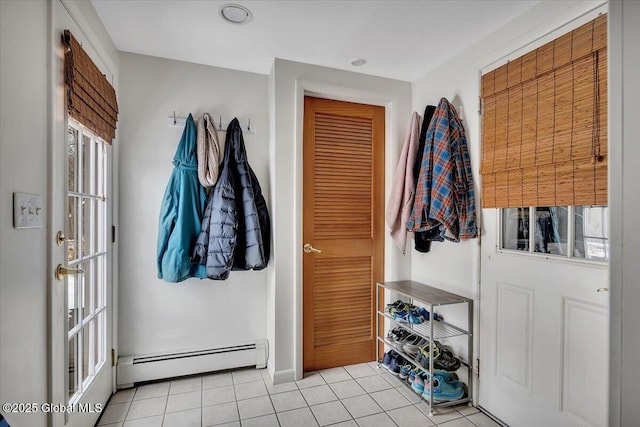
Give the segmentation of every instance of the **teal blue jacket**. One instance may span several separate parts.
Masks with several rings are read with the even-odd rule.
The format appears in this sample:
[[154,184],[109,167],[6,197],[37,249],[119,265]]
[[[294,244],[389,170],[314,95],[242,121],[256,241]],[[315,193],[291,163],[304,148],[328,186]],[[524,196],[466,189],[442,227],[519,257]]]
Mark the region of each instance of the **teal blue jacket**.
[[187,118],[183,133],[173,160],[174,169],[164,194],[160,212],[157,251],[158,278],[163,279],[168,282],[180,282],[191,277],[206,278],[206,268],[196,263],[191,262],[190,257],[196,240],[201,230],[201,222],[205,204],[205,191],[199,182],[197,174],[197,160],[196,127],[191,114]]

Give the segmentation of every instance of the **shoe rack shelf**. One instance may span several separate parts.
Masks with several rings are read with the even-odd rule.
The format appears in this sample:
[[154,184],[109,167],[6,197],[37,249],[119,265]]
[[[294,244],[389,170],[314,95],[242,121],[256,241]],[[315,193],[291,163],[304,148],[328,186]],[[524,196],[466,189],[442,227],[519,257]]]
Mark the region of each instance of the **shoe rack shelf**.
[[[430,345],[429,369],[422,367],[415,359],[399,348],[385,336],[385,321],[394,327],[400,327],[423,338],[429,342],[462,336],[467,336],[467,351],[466,357],[457,356],[467,373],[467,396],[457,400],[437,403],[433,402],[433,393],[430,393],[429,400],[425,399],[432,415],[434,408],[456,405],[471,401],[472,393],[472,370],[469,363],[472,359],[473,349],[473,303],[471,299],[417,282],[405,280],[405,281],[382,282],[377,283],[376,302],[377,311],[376,322],[376,337],[384,346],[394,350],[415,366],[429,374],[429,386],[432,391],[433,383],[433,346]],[[466,330],[440,320],[429,320],[419,324],[415,324],[400,322],[381,310],[391,301],[384,301],[384,290],[388,290],[402,297],[405,302],[422,306],[428,310],[432,317],[436,307],[455,304],[467,304],[467,326]],[[377,361],[379,366],[381,361]]]

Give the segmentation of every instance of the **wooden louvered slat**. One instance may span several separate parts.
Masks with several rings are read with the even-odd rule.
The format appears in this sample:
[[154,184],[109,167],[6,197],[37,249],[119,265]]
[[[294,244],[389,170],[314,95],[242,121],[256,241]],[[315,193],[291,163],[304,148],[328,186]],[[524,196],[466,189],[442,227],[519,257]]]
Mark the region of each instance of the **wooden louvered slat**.
[[382,280],[384,196],[384,161],[383,156],[384,108],[305,97],[303,208],[304,221],[303,240],[322,250],[321,254],[304,254],[303,261],[303,358],[305,371],[375,360],[376,347],[374,332],[374,282]]

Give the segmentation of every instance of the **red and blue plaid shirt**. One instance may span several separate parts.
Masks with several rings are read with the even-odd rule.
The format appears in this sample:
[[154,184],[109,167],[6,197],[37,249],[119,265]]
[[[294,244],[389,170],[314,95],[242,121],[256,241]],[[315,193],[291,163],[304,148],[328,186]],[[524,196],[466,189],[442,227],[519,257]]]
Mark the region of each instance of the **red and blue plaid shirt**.
[[470,158],[463,126],[454,108],[446,98],[442,98],[428,127],[420,171],[415,194],[413,209],[407,225],[409,231],[424,231],[439,228],[444,239],[457,242],[461,239],[467,239],[477,237],[474,189]]

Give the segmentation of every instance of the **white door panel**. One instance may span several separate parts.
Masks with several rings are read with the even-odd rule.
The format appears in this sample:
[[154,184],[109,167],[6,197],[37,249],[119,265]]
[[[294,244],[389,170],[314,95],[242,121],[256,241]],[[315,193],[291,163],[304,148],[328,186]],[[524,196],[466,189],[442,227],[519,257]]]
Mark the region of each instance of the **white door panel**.
[[482,241],[480,315],[480,358],[479,405],[512,427],[555,426],[606,426],[608,395],[608,293],[596,291],[609,285],[607,265],[498,250],[498,209],[484,209],[483,214],[485,228]]
[[[94,59],[98,57],[84,37],[84,33],[60,1],[53,1],[51,5],[52,36],[51,65],[51,106],[52,112],[49,189],[50,216],[49,221],[50,313],[49,402],[72,410],[50,412],[50,426],[84,427],[94,425],[102,408],[98,404],[105,405],[112,391],[111,346],[112,326],[111,262],[110,226],[111,222],[111,148],[100,143],[88,133],[85,139],[80,132],[74,143],[70,142],[69,125],[81,128],[71,122],[65,110],[64,64],[64,52],[61,41],[62,30],[68,29],[82,41],[85,48]],[[54,272],[58,264],[69,269],[80,268],[85,273],[67,274],[58,279]],[[62,232],[66,240],[58,244],[56,237],[58,231]]]

